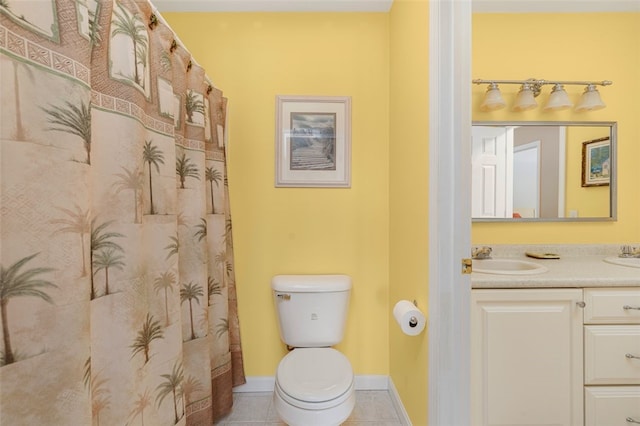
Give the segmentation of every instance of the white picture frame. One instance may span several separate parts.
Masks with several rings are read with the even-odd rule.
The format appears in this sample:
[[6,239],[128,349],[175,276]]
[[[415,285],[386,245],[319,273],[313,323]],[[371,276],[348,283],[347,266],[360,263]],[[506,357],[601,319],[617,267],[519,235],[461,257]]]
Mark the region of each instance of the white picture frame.
[[336,187],[349,188],[351,184],[351,98],[340,96],[291,96],[277,95],[276,100],[276,128],[275,187]]

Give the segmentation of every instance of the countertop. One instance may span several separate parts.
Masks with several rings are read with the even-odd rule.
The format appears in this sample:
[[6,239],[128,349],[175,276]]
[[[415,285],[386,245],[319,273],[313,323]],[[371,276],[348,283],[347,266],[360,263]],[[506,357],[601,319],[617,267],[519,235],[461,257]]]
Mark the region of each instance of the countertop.
[[[472,288],[564,288],[603,287],[621,287],[640,286],[640,268],[618,265],[607,263],[603,259],[607,257],[617,256],[620,251],[620,245],[602,244],[586,245],[502,245],[478,244],[473,247],[488,246],[492,248],[492,258],[503,258],[524,260],[543,265],[548,268],[547,272],[529,275],[502,275],[473,272],[471,276]],[[546,253],[556,253],[560,255],[560,259],[536,259],[526,256],[525,252]],[[640,244],[629,244],[634,247],[640,247]]]

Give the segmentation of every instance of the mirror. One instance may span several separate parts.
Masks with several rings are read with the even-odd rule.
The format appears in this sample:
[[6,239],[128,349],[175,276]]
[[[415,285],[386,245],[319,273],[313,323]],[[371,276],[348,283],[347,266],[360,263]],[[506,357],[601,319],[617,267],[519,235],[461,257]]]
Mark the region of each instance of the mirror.
[[616,219],[616,122],[473,122],[472,131],[472,218],[474,222],[584,221],[611,221]]

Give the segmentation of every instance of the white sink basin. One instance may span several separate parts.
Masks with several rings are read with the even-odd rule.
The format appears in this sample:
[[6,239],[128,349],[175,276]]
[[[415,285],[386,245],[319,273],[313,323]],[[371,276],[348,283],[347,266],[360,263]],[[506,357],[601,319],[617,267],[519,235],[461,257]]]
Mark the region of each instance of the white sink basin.
[[517,259],[473,259],[472,264],[472,268],[473,272],[482,273],[504,275],[530,275],[543,273],[549,271],[546,267],[536,263]]
[[631,267],[640,268],[640,258],[630,258],[612,257],[608,257],[602,260],[606,261],[605,262],[617,265]]

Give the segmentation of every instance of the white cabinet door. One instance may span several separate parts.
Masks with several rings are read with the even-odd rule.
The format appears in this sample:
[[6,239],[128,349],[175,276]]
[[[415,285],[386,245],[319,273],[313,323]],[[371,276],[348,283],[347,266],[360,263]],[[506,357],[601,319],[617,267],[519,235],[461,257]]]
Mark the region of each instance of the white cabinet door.
[[472,290],[471,394],[472,398],[472,422],[473,426],[508,425],[559,425],[574,426],[583,425],[583,334],[582,309],[576,304],[582,301],[582,289],[524,289]]

